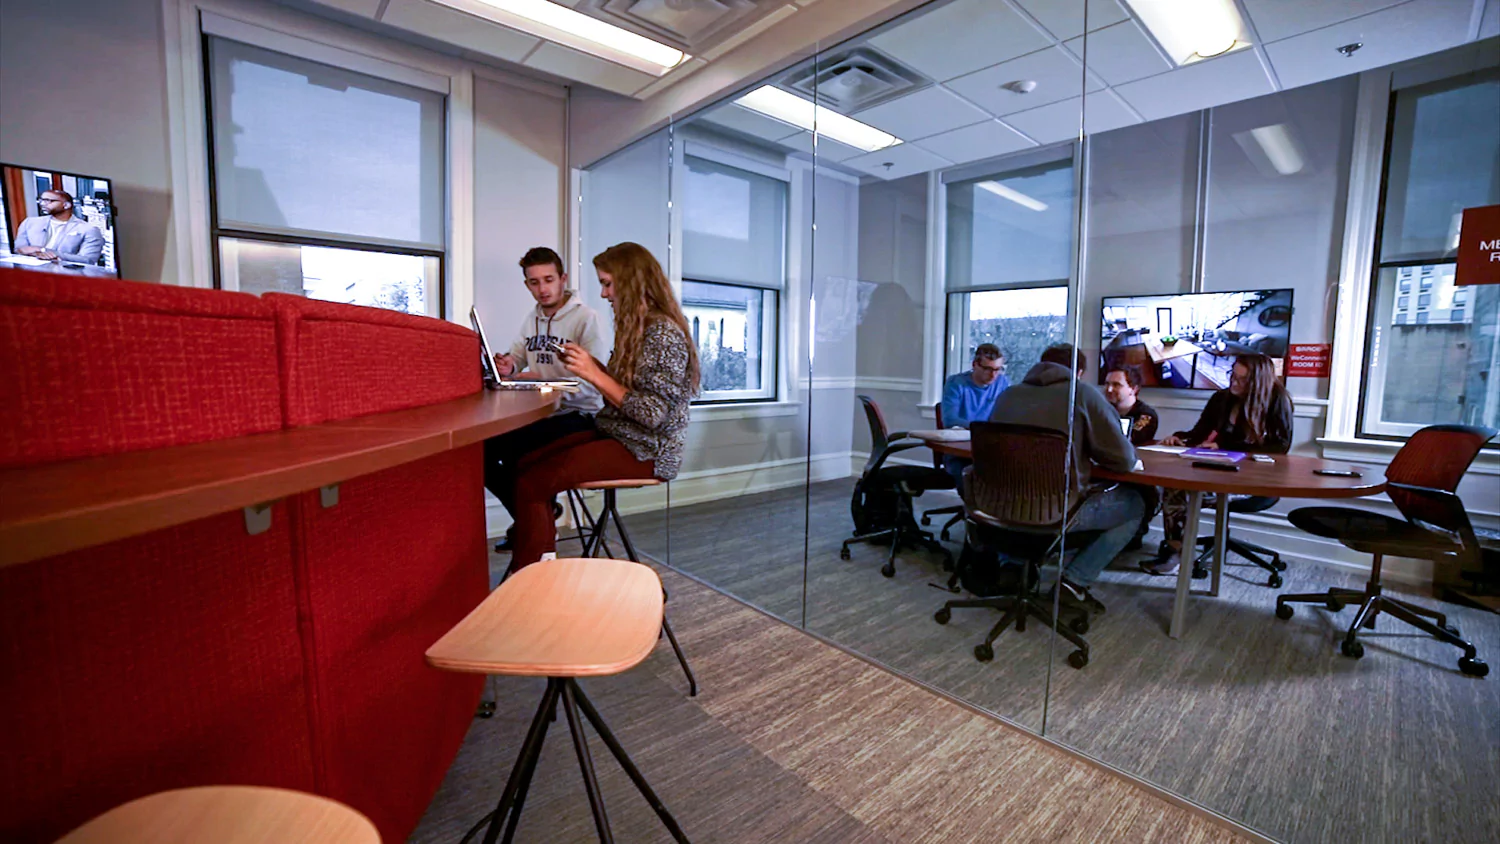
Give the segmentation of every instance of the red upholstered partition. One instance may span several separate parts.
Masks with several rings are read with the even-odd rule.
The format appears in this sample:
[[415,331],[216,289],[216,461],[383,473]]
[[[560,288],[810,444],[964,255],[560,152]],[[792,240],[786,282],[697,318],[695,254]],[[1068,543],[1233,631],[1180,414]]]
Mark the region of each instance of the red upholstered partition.
[[282,428],[275,323],[271,308],[251,295],[134,282],[88,279],[11,269],[0,270],[0,466],[16,466],[232,437]]
[[280,326],[285,419],[288,426],[299,426],[438,403],[474,393],[481,389],[478,338],[471,330],[445,321],[373,308],[318,301],[272,292],[263,299],[276,310]]

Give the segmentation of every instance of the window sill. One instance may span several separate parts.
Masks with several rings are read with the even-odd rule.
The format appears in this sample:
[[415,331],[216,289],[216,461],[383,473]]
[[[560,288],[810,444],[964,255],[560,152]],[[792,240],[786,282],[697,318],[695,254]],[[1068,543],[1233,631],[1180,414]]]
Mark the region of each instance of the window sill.
[[758,401],[754,402],[734,402],[693,406],[689,412],[690,423],[759,418],[795,416],[799,413],[803,403],[794,401]]
[[[1386,466],[1404,444],[1399,442],[1369,439],[1324,437],[1316,439],[1323,459],[1341,460],[1372,465]],[[1480,452],[1468,471],[1473,474],[1495,476],[1500,474],[1500,452],[1488,449]]]

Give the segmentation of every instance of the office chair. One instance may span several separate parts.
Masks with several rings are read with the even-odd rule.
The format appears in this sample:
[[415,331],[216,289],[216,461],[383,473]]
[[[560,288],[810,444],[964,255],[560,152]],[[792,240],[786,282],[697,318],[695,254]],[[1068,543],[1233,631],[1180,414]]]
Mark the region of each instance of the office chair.
[[[857,532],[841,544],[840,558],[846,560],[851,558],[850,544],[890,539],[890,552],[880,574],[889,578],[895,575],[894,557],[903,545],[918,545],[943,555],[945,568],[952,568],[952,555],[930,533],[920,529],[914,515],[913,498],[929,490],[955,489],[954,478],[941,469],[924,466],[901,465],[887,466],[886,462],[894,453],[924,446],[921,441],[897,442],[908,437],[906,432],[888,433],[881,411],[872,398],[859,395],[870,428],[871,451],[854,491],[850,506]],[[888,498],[895,505],[891,509],[881,506]]]
[[[945,515],[952,514],[952,516],[942,527],[939,535],[942,540],[950,540],[950,528],[962,520],[964,509],[961,504],[930,509],[923,512],[921,519],[921,526],[930,526],[932,522],[931,517],[935,515]],[[943,430],[947,427],[943,418],[941,401],[934,406],[934,414],[936,429]],[[935,468],[946,472],[943,455],[934,451],[933,456]]]
[[1004,613],[973,653],[981,663],[993,659],[993,641],[1014,621],[1017,631],[1024,631],[1026,619],[1033,616],[1078,648],[1067,657],[1070,665],[1081,670],[1089,661],[1089,645],[1082,635],[1087,632],[1089,611],[1073,609],[1067,627],[1059,627],[1049,602],[1039,596],[1037,582],[1041,563],[1057,554],[1065,536],[1082,539],[1089,534],[1068,531],[1080,509],[1091,496],[1115,486],[1111,484],[1071,489],[1067,464],[1070,446],[1067,434],[1051,429],[997,422],[975,422],[970,426],[974,463],[965,473],[963,495],[966,507],[966,543],[982,532],[998,532],[1008,540],[1007,552],[1025,557],[1025,572],[1015,594],[948,601],[933,616],[939,624],[947,624],[954,608],[991,607]]
[[1482,446],[1497,433],[1494,429],[1460,425],[1432,425],[1415,432],[1392,460],[1386,471],[1387,494],[1405,519],[1348,507],[1308,507],[1291,511],[1287,519],[1298,528],[1318,536],[1335,539],[1345,546],[1374,556],[1369,579],[1364,590],[1331,587],[1326,592],[1277,596],[1276,617],[1285,620],[1294,615],[1290,603],[1318,603],[1337,613],[1347,604],[1360,603],[1360,608],[1341,643],[1341,653],[1355,659],[1363,657],[1363,647],[1356,637],[1361,628],[1373,629],[1378,615],[1386,613],[1464,651],[1458,662],[1461,672],[1483,678],[1489,668],[1457,628],[1448,624],[1445,614],[1382,594],[1381,569],[1383,556],[1388,554],[1471,565],[1481,561],[1481,548],[1456,488]]
[[[1284,583],[1280,573],[1288,568],[1277,551],[1235,537],[1231,532],[1226,535],[1226,548],[1245,558],[1270,573],[1265,585],[1271,588],[1280,588]],[[1267,510],[1279,503],[1279,497],[1250,496],[1243,498],[1231,498],[1227,509],[1232,513],[1255,513]],[[1193,562],[1192,577],[1201,579],[1208,576],[1207,564],[1214,551],[1214,537],[1210,535],[1197,538],[1197,546],[1201,549]],[[1211,509],[1211,502],[1205,502],[1205,508]]]

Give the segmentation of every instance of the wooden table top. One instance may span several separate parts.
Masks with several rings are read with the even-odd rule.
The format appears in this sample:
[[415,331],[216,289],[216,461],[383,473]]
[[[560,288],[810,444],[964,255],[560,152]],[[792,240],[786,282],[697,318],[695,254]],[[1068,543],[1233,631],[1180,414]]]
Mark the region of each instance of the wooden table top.
[[660,578],[651,568],[629,561],[592,558],[542,561],[522,568],[504,581],[481,604],[426,651],[426,660],[434,667],[458,672],[518,676],[565,677],[603,676],[620,673],[642,662],[654,649],[663,624],[664,600]]
[[[1091,474],[1095,478],[1194,491],[1300,498],[1352,498],[1378,494],[1385,489],[1385,476],[1382,468],[1297,455],[1273,455],[1275,463],[1261,463],[1248,458],[1237,464],[1238,472],[1192,467],[1193,461],[1174,454],[1138,449],[1137,454],[1145,466],[1142,472],[1113,472],[1096,466]],[[963,441],[926,441],[933,451],[972,460],[971,442]],[[1332,477],[1313,474],[1315,469],[1354,469],[1362,473],[1362,478]]]
[[557,395],[523,391],[484,392],[436,405],[324,424],[202,443],[0,470],[0,567],[19,564],[278,499],[407,463],[517,428],[552,413]]
[[361,813],[336,801],[306,793],[274,788],[243,786],[208,786],[161,792],[124,804],[92,820],[60,839],[56,844],[194,844],[211,841],[220,844],[379,844],[380,838],[374,825]]

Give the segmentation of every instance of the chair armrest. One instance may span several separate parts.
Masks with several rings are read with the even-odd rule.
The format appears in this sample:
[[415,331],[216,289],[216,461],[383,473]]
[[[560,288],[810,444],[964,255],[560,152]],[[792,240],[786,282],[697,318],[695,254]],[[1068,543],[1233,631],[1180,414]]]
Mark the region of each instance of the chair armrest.
[[879,470],[890,456],[896,453],[925,446],[926,442],[918,441],[907,443],[888,444],[882,451],[872,455],[865,465],[864,474]]

